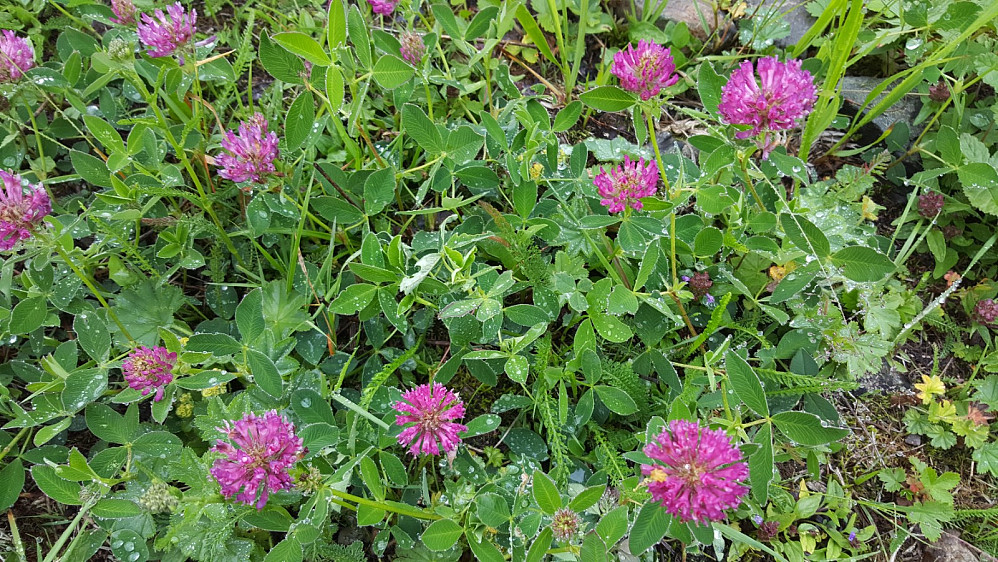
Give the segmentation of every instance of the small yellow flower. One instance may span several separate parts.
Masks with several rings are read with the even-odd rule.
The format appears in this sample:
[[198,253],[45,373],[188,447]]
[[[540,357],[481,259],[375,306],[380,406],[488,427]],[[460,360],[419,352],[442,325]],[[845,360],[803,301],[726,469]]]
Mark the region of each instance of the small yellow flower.
[[927,375],[922,375],[922,383],[917,383],[913,386],[919,391],[916,396],[922,400],[923,404],[929,404],[933,401],[933,396],[937,395],[944,396],[946,388],[938,375],[929,376]]
[[659,468],[654,468],[651,472],[648,477],[648,479],[654,482],[663,482],[667,479],[668,475],[664,470]]
[[183,418],[190,418],[193,414],[194,406],[192,397],[190,393],[183,393],[180,397],[178,404],[175,410],[178,417]]
[[543,173],[545,168],[542,164],[538,162],[534,162],[530,169],[530,175],[531,179],[535,180],[539,178]]
[[212,387],[204,389],[201,392],[203,397],[209,397],[218,396],[226,392],[226,385],[225,383]]
[[182,345],[180,346],[184,346],[188,343],[189,339],[188,337],[181,337],[183,338],[179,338],[179,343]]

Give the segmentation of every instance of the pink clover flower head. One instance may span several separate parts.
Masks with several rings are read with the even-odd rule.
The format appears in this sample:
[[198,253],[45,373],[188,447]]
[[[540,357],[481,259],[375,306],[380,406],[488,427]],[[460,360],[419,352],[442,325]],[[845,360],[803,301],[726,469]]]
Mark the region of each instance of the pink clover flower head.
[[456,394],[439,383],[421,385],[404,393],[401,400],[394,405],[394,409],[399,413],[396,420],[397,425],[406,427],[398,436],[398,440],[401,445],[409,447],[409,452],[414,456],[421,454],[437,455],[443,452],[452,453],[461,441],[458,433],[469,428],[453,421],[464,417],[466,407]]
[[111,0],[111,8],[116,17],[111,19],[112,22],[121,25],[130,25],[135,23],[135,17],[136,8],[132,0]]
[[375,14],[384,15],[388,15],[393,12],[399,0],[367,0]]
[[149,47],[148,54],[152,57],[169,57],[182,47],[188,44],[195,34],[196,28],[196,10],[191,10],[188,14],[179,1],[167,7],[166,14],[160,9],[155,10],[154,15],[141,14],[141,22],[137,27],[138,36],[142,43]]
[[18,37],[12,30],[3,30],[0,34],[0,83],[17,81],[29,70],[34,67],[34,51],[30,42],[26,38]]
[[0,251],[7,251],[12,249],[21,241],[30,238],[33,229],[40,225],[44,217],[51,212],[51,201],[47,193],[40,183],[33,186],[23,181],[20,176],[0,170],[0,238]]
[[144,397],[155,390],[154,401],[159,402],[163,397],[164,392],[163,388],[173,380],[173,368],[176,364],[177,354],[159,346],[151,348],[145,346],[141,346],[132,351],[122,365],[123,376],[132,389],[139,390]]
[[638,211],[644,207],[639,198],[652,196],[656,193],[659,173],[653,161],[646,161],[639,157],[637,161],[632,161],[629,156],[625,156],[623,165],[613,167],[608,173],[602,166],[593,181],[601,198],[601,204],[608,208],[608,213],[617,213],[623,211],[628,206]]
[[647,100],[659,93],[661,89],[671,86],[678,82],[679,77],[675,73],[676,67],[669,49],[655,43],[640,40],[636,49],[633,45],[628,45],[626,49],[617,52],[614,56],[614,61],[610,71],[620,80],[623,89],[640,94],[641,100]]
[[220,483],[222,495],[228,498],[235,497],[238,502],[255,507],[260,510],[264,507],[271,492],[293,488],[293,479],[288,471],[302,458],[305,451],[302,439],[296,435],[293,423],[287,421],[273,409],[259,416],[249,413],[235,423],[229,422],[217,429],[226,434],[228,441],[220,439],[211,450],[226,456],[215,460],[209,473]]
[[652,465],[642,465],[642,472],[647,478],[647,485],[654,501],[661,503],[668,513],[676,517],[682,522],[695,521],[702,524],[725,519],[724,511],[737,507],[748,490],[742,483],[748,478],[749,470],[740,452],[723,431],[701,427],[698,422],[674,420],[655,439],[644,448],[644,453],[656,462]]
[[406,61],[415,66],[421,62],[426,49],[422,36],[412,32],[406,32],[401,36],[400,41],[401,46],[400,51],[401,57]]
[[768,140],[768,132],[794,129],[797,120],[806,117],[812,110],[817,97],[813,76],[801,68],[801,60],[790,60],[782,64],[776,57],[760,58],[755,68],[758,73],[758,81],[751,61],[744,61],[732,74],[727,84],[723,87],[719,111],[724,121],[731,124],[752,126],[750,130],[737,132],[736,137],[742,139],[767,132],[764,149],[766,157],[770,148]]
[[278,138],[274,132],[268,132],[268,122],[262,114],[256,112],[249,120],[241,122],[238,128],[238,134],[231,130],[226,131],[221,144],[226,153],[219,155],[215,161],[222,167],[218,175],[235,182],[246,182],[261,183],[264,175],[277,171],[273,162],[279,157]]

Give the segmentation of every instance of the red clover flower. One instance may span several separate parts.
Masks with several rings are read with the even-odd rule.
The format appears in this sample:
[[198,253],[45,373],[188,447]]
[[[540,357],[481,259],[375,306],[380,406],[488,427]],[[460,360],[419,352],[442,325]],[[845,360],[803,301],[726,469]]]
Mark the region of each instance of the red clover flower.
[[136,8],[132,0],[111,0],[111,8],[116,17],[111,19],[112,22],[121,25],[128,25],[135,24],[135,16]]
[[458,433],[467,430],[466,426],[452,421],[462,418],[465,413],[465,406],[456,394],[439,383],[421,385],[404,393],[401,400],[394,405],[394,409],[399,413],[396,422],[398,426],[406,426],[398,436],[398,440],[401,445],[409,447],[409,452],[414,456],[421,454],[437,455],[443,452],[453,452],[461,440]]
[[30,42],[26,38],[18,37],[12,30],[2,30],[0,37],[0,83],[18,81],[24,73],[34,67],[34,51]]
[[579,530],[580,525],[580,521],[576,512],[569,507],[566,507],[559,510],[553,515],[553,519],[550,527],[555,538],[560,541],[566,543],[576,536]]
[[132,351],[122,365],[123,376],[132,389],[141,391],[143,397],[155,390],[154,401],[159,402],[163,397],[164,392],[163,388],[173,380],[172,370],[176,363],[177,354],[159,346],[151,348],[145,346],[141,346]]
[[25,183],[20,176],[0,170],[0,225],[0,251],[5,251],[13,249],[17,243],[30,237],[32,230],[42,222],[43,217],[51,213],[51,201],[47,193],[40,183],[34,186]]
[[262,114],[256,112],[249,120],[241,122],[238,128],[238,135],[231,130],[225,132],[221,145],[229,153],[219,155],[215,161],[223,168],[218,172],[222,177],[238,183],[249,181],[260,184],[262,176],[275,172],[274,160],[279,157],[278,138],[274,132],[268,132],[268,122]]
[[302,458],[304,451],[302,438],[296,436],[294,424],[287,421],[274,410],[269,410],[259,417],[250,412],[234,423],[228,422],[217,430],[224,432],[230,442],[219,440],[211,450],[226,456],[215,460],[210,471],[221,487],[221,493],[228,498],[235,496],[238,502],[255,507],[259,510],[265,507],[270,492],[290,489],[293,485],[293,480],[288,471]]
[[367,0],[371,7],[374,13],[381,15],[388,15],[393,12],[399,0]]
[[425,45],[422,37],[418,34],[411,32],[405,32],[400,39],[400,54],[403,59],[413,65],[418,65],[421,61],[425,52]]
[[752,129],[736,133],[736,137],[741,139],[765,133],[762,143],[763,159],[779,143],[779,139],[770,140],[770,133],[792,129],[798,119],[806,117],[812,110],[817,97],[812,74],[801,69],[801,61],[793,59],[781,64],[774,56],[759,59],[756,69],[760,78],[757,82],[751,61],[744,61],[732,74],[728,82],[723,88],[719,111],[725,122],[740,125],[750,125]]
[[928,219],[933,219],[940,213],[944,206],[945,201],[944,197],[941,193],[933,192],[928,192],[918,196],[918,211],[921,216]]
[[625,156],[623,165],[614,167],[608,172],[601,166],[600,174],[596,175],[593,181],[601,198],[601,204],[608,208],[608,213],[617,213],[623,211],[628,206],[636,210],[644,208],[639,198],[652,196],[656,193],[659,174],[654,162],[645,160],[639,157],[638,161],[632,161],[629,156]]
[[662,504],[668,512],[683,522],[694,521],[701,523],[723,519],[725,510],[737,507],[748,490],[742,483],[748,476],[749,470],[740,452],[723,431],[701,427],[697,421],[675,420],[644,448],[644,453],[657,463],[650,465],[642,465],[642,473],[648,477],[646,481],[653,500]]
[[989,298],[978,301],[975,306],[972,315],[972,319],[982,325],[993,325],[998,318],[998,302]]
[[168,7],[166,15],[161,9],[155,10],[154,15],[141,14],[141,22],[137,27],[139,39],[149,48],[148,53],[150,57],[165,57],[170,56],[192,39],[196,30],[196,10],[192,9],[187,14],[179,1]]
[[659,93],[662,88],[666,88],[677,83],[679,78],[675,73],[675,64],[669,49],[655,43],[640,40],[636,49],[633,45],[628,45],[626,49],[617,52],[614,56],[614,62],[610,70],[621,82],[621,86],[626,90],[640,94],[641,100],[647,100]]

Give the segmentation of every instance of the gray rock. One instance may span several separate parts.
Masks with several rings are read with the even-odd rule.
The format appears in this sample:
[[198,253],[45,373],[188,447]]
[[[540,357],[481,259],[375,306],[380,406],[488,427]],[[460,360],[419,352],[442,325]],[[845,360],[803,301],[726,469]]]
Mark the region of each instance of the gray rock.
[[994,562],[998,559],[961,539],[957,531],[946,530],[937,542],[927,545],[922,558],[922,562]]
[[[886,132],[890,127],[900,122],[905,123],[909,128],[909,138],[914,141],[924,128],[924,123],[917,125],[912,124],[922,108],[922,100],[912,91],[904,96],[885,111],[873,119],[872,123],[880,133]],[[867,97],[883,80],[876,78],[867,77],[845,76],[840,83],[845,104],[854,111],[858,111]],[[870,109],[891,91],[890,85],[866,107]]]
[[910,383],[904,373],[898,370],[886,360],[884,360],[880,371],[876,373],[869,373],[862,376],[858,380],[860,392],[883,393],[895,393],[899,391],[906,391],[912,388]]
[[[702,0],[662,0],[667,3],[661,14],[659,19],[686,23],[687,27],[694,36],[703,39],[713,31],[716,22],[714,16],[715,8],[712,3]],[[637,15],[640,20],[643,16],[643,0],[637,0]],[[653,3],[650,9],[653,13],[662,2]],[[701,14],[707,25],[706,29],[701,23]]]
[[762,18],[766,21],[771,21],[776,18],[782,18],[789,26],[790,32],[788,36],[774,41],[776,47],[785,48],[797,44],[806,32],[817,21],[805,10],[805,4],[810,0],[747,0],[748,7],[745,15],[755,14],[757,18]]

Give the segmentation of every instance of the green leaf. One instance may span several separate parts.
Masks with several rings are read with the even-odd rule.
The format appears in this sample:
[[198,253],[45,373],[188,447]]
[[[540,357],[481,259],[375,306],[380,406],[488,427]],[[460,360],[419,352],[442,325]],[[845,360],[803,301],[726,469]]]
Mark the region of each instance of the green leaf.
[[369,216],[373,216],[381,212],[395,198],[396,180],[394,167],[389,167],[377,170],[368,176],[364,184],[364,203],[365,213]]
[[379,501],[384,501],[386,490],[379,471],[374,461],[369,456],[363,456],[360,461],[360,474],[365,485],[375,498]]
[[73,418],[71,417],[65,417],[56,423],[49,425],[45,425],[36,432],[33,438],[33,442],[36,447],[40,447],[55,437],[60,433],[68,428]]
[[334,313],[342,315],[350,315],[355,314],[367,306],[374,298],[378,291],[378,286],[364,283],[350,285],[340,293],[340,294],[329,306],[329,310]]
[[347,21],[347,26],[350,42],[354,45],[354,50],[363,67],[370,67],[372,63],[371,45],[370,34],[367,27],[366,20],[360,11],[358,5],[350,5]]
[[326,97],[330,111],[335,116],[341,107],[344,99],[345,91],[344,81],[342,73],[339,67],[334,65],[327,68],[325,80]]
[[595,530],[603,540],[605,544],[612,547],[627,533],[628,523],[628,506],[619,506],[614,509],[599,519]]
[[242,352],[244,346],[227,334],[221,333],[198,333],[192,335],[185,346],[185,350],[199,352],[210,352],[216,356],[236,355]]
[[81,177],[85,181],[91,184],[102,187],[112,187],[109,170],[103,160],[89,154],[74,150],[70,150],[70,156],[72,165],[74,169]]
[[532,493],[535,500],[543,512],[549,515],[553,515],[557,511],[563,506],[563,501],[553,480],[544,473],[536,468],[533,473],[532,483]]
[[618,388],[602,385],[596,385],[594,389],[602,402],[609,409],[615,413],[626,416],[636,413],[638,409],[636,404],[629,394],[623,390]]
[[750,480],[753,496],[760,505],[765,505],[768,497],[768,486],[773,477],[774,469],[774,456],[772,438],[772,426],[768,423],[764,423],[754,437],[752,441],[760,446],[749,458],[748,463],[750,471]]
[[592,311],[590,315],[593,325],[598,333],[607,340],[616,343],[622,343],[630,340],[633,336],[633,331],[619,319],[613,316],[603,313]]
[[529,373],[529,366],[526,358],[520,355],[514,355],[508,359],[504,366],[504,370],[511,380],[520,384],[525,384]]
[[263,33],[260,38],[259,49],[259,58],[264,69],[276,79],[290,83],[299,84],[303,83],[301,75],[305,70],[305,66],[299,58],[273,43],[267,34]]
[[998,215],[998,171],[993,167],[984,163],[973,163],[960,167],[957,171],[960,182],[963,186],[963,190],[969,201],[976,209],[991,215]]
[[271,38],[280,45],[289,51],[304,58],[313,64],[321,66],[329,66],[332,62],[319,43],[309,36],[303,33],[295,31],[288,31],[274,34]]
[[607,547],[600,536],[594,532],[590,532],[585,537],[581,546],[580,557],[580,562],[605,562],[608,560],[607,555]]
[[765,417],[769,416],[769,409],[764,390],[759,378],[752,368],[743,358],[733,351],[727,351],[725,358],[726,370],[730,384],[740,400],[754,412],[760,416]]
[[579,99],[588,106],[601,111],[610,112],[616,112],[626,110],[636,103],[635,96],[615,86],[601,86],[580,94]]
[[265,557],[263,562],[302,562],[303,558],[303,549],[301,544],[293,537],[287,537],[272,547]]
[[723,244],[724,237],[721,231],[714,227],[706,227],[697,234],[694,241],[694,254],[701,257],[707,257],[712,256],[720,250]]
[[458,540],[462,535],[464,530],[459,524],[452,520],[448,519],[441,519],[430,524],[420,537],[423,543],[430,551],[440,552],[450,549]]
[[499,10],[497,6],[488,6],[480,10],[471,21],[466,29],[464,37],[466,41],[470,42],[476,40],[488,31],[491,23],[496,20]]
[[82,488],[80,484],[66,480],[58,476],[53,467],[46,465],[36,465],[31,468],[31,473],[34,480],[39,489],[49,497],[59,503],[66,505],[82,505],[82,501],[80,497]]
[[843,268],[843,275],[851,280],[859,282],[877,282],[885,278],[895,271],[895,265],[886,255],[874,249],[863,246],[848,246],[834,253],[831,258],[833,264]]
[[421,108],[411,104],[407,104],[402,107],[401,118],[402,129],[422,148],[429,154],[438,154],[444,150],[443,140],[435,125]]
[[530,181],[524,181],[513,186],[513,200],[514,208],[520,217],[526,219],[533,210],[537,201],[538,189],[536,182]]
[[249,349],[246,353],[248,367],[259,387],[273,397],[278,398],[282,395],[283,387],[283,381],[273,361],[266,355],[254,349]]
[[125,145],[118,131],[111,125],[105,121],[95,116],[89,115],[84,115],[83,119],[88,129],[108,152],[125,152]]
[[545,556],[552,543],[553,537],[553,532],[550,527],[545,527],[533,542],[527,553],[526,562],[541,562]]
[[500,416],[493,414],[482,414],[466,424],[468,429],[462,433],[462,438],[468,438],[478,436],[493,431],[498,428],[501,422]]
[[315,110],[313,93],[304,90],[294,101],[288,111],[285,121],[285,139],[290,150],[299,148],[311,132],[315,122]]
[[85,417],[87,426],[94,435],[110,443],[123,444],[129,442],[137,427],[137,423],[128,422],[128,416],[122,416],[104,404],[94,403],[86,406]]
[[553,127],[554,132],[563,132],[567,131],[573,127],[581,116],[583,105],[580,101],[576,100],[568,104],[558,112],[554,120]]
[[284,507],[268,505],[261,511],[254,511],[249,513],[242,518],[242,521],[260,529],[276,532],[288,532],[294,520]]
[[600,485],[587,488],[581,492],[569,502],[569,508],[577,512],[581,512],[596,504],[602,496],[606,489],[606,485]]
[[484,537],[479,541],[473,533],[469,530],[466,535],[470,548],[476,560],[483,562],[505,562],[505,558],[496,546]]
[[387,90],[395,89],[403,84],[413,76],[414,72],[413,67],[398,57],[392,54],[385,54],[379,58],[373,69],[373,76],[380,86]]
[[74,319],[73,329],[76,334],[80,347],[93,359],[100,362],[106,360],[109,354],[111,345],[111,336],[106,324],[92,307],[87,307],[84,312],[80,312]]
[[475,500],[478,516],[485,524],[495,528],[499,527],[505,523],[508,523],[511,516],[510,508],[505,498],[495,493],[486,493],[479,496]]
[[787,236],[794,245],[802,251],[820,257],[824,257],[830,254],[830,245],[824,233],[816,226],[802,215],[790,214],[780,214],[780,223]]
[[629,552],[637,557],[663,538],[671,523],[671,519],[661,504],[651,500],[643,505],[632,527],[628,541]]
[[41,326],[44,321],[47,314],[47,305],[45,297],[32,297],[20,301],[11,312],[9,324],[9,332],[16,335],[25,334],[32,332]]
[[818,446],[837,441],[849,434],[847,429],[824,426],[819,418],[813,414],[805,412],[789,411],[773,414],[772,418],[777,428],[795,442],[803,445]]
[[346,11],[344,5],[343,0],[330,0],[328,8],[327,31],[327,41],[330,49],[337,47],[344,43],[347,36]]
[[108,379],[106,370],[86,369],[73,372],[67,378],[61,396],[64,408],[70,413],[82,409],[99,398],[107,388]]
[[697,88],[705,109],[711,113],[717,115],[718,113],[718,108],[721,98],[721,91],[725,81],[721,78],[713,68],[709,61],[705,60],[701,65],[698,72]]
[[530,39],[531,43],[537,46],[541,53],[552,63],[560,66],[561,62],[554,55],[545,35],[539,26],[535,18],[530,12],[525,3],[517,6],[516,17],[525,31],[524,32]]
[[17,500],[25,482],[25,471],[20,459],[14,458],[0,472],[0,511],[5,511],[12,506]]
[[974,450],[972,456],[973,460],[977,463],[976,470],[978,474],[983,474],[988,473],[995,477],[998,477],[998,442],[989,442]]
[[111,498],[103,498],[92,507],[91,512],[96,517],[108,519],[122,519],[142,515],[143,511],[137,504],[130,500]]

